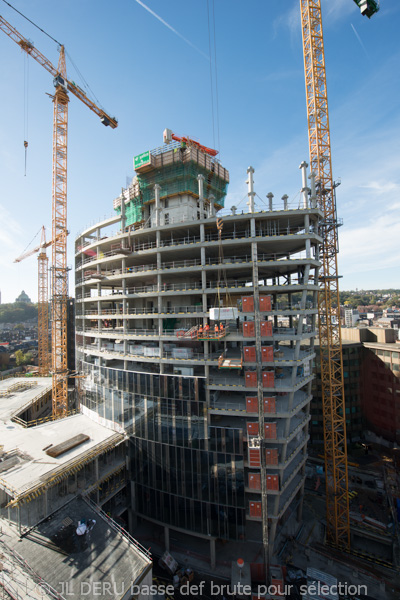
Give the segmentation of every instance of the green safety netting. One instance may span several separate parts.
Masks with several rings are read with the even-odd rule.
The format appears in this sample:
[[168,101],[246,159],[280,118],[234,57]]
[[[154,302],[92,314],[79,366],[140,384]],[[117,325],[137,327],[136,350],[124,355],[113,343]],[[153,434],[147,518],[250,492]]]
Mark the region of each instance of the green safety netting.
[[[223,208],[228,185],[225,181],[216,175],[213,171],[209,171],[194,161],[186,163],[178,163],[145,173],[137,174],[140,191],[140,196],[134,198],[127,204],[125,209],[127,226],[136,223],[142,219],[142,210],[143,204],[155,200],[154,184],[158,184],[161,186],[160,193],[160,198],[171,196],[184,193],[188,193],[198,197],[198,181],[197,176],[200,174],[204,175],[204,196],[206,200],[213,194],[215,203]],[[118,214],[122,211],[119,206],[116,210]]]

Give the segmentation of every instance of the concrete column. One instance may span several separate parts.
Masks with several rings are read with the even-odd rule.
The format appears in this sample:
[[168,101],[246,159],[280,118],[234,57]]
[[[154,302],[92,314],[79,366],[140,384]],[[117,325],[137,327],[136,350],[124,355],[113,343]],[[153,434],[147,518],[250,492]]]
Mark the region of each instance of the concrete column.
[[304,222],[305,232],[308,233],[310,232],[310,221],[309,216],[307,213],[305,216]]
[[312,209],[317,207],[317,198],[315,180],[315,173],[311,172],[309,176],[310,181],[311,185],[311,194],[310,201]]
[[256,233],[255,220],[253,217],[250,221],[250,233],[251,237],[256,237]]
[[273,198],[274,196],[272,192],[269,192],[267,195],[267,196],[269,203],[269,211],[273,211]]
[[49,490],[45,489],[43,494],[44,512],[45,516],[49,515],[48,514],[48,491]]
[[297,521],[300,522],[302,521],[303,512],[304,494],[304,481],[299,491],[299,497],[300,495],[299,502],[297,509]]
[[132,534],[135,530],[137,526],[137,517],[133,510],[132,509],[128,509],[128,532]]
[[307,186],[307,171],[308,163],[305,161],[303,161],[298,168],[302,170],[302,187],[301,191],[303,199],[303,204],[302,208],[308,208],[308,196],[310,191],[308,187]]
[[164,526],[164,539],[165,547],[166,551],[170,552],[170,537],[169,535],[170,531],[168,526]]
[[250,214],[255,212],[254,199],[255,194],[254,189],[254,179],[253,181],[254,168],[250,165],[247,170],[248,178],[246,182],[248,185],[248,199],[249,197],[247,204],[249,206],[249,210]]
[[215,543],[215,539],[210,539],[210,549],[211,569],[214,570],[215,570],[216,566],[216,554]]
[[[99,481],[99,470],[98,457],[96,457],[94,463],[95,475],[96,481]],[[96,494],[96,502],[99,506],[100,500],[100,494],[99,489],[97,489]]]
[[278,520],[274,519],[272,522],[269,534],[269,549],[268,547],[269,555],[269,561],[271,561],[273,555],[273,551],[276,534]]
[[206,274],[204,270],[204,268],[201,273],[202,287],[203,291],[206,287]]
[[288,208],[288,195],[286,194],[285,193],[282,197],[284,208],[284,210],[287,210]]
[[200,250],[201,266],[204,267],[206,263],[206,255],[205,248],[203,245]]
[[207,216],[211,217],[215,216],[215,205],[214,207],[215,196],[211,194],[209,196],[209,215]]
[[205,178],[201,173],[197,176],[199,188],[199,205],[200,219],[202,220],[204,217],[204,182]]
[[[101,303],[98,299],[97,304],[97,310],[99,315],[98,320],[98,331],[101,332],[102,330],[101,308]],[[97,342],[97,346],[100,351],[101,345],[101,339],[102,338],[98,337]],[[100,284],[97,284],[98,291],[98,295],[100,295],[100,290],[99,292]]]
[[121,197],[120,195],[121,201],[121,231],[125,233],[126,223],[125,206],[125,202],[124,191],[122,188]]
[[160,226],[160,214],[161,210],[160,201],[160,191],[161,187],[158,183],[154,185],[155,197],[155,226],[158,227]]
[[17,507],[17,515],[18,531],[20,538],[22,534],[21,517],[21,508],[19,504]]

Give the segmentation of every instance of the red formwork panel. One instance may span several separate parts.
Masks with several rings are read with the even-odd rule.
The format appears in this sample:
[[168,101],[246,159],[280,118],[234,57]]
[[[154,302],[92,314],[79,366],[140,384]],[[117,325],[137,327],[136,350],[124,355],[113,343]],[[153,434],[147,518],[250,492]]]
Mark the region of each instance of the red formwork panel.
[[254,346],[245,346],[244,349],[244,361],[247,362],[256,362],[256,347]]
[[246,296],[242,297],[242,312],[254,312],[254,297],[252,296]]
[[250,489],[259,490],[261,489],[261,474],[259,473],[249,473],[249,487]]
[[255,335],[255,325],[254,321],[246,321],[244,322],[243,323],[243,337],[254,337]]
[[257,373],[254,371],[249,371],[245,372],[245,387],[257,387]]
[[247,423],[247,431],[248,435],[252,435],[253,436],[258,435],[259,430],[259,426],[258,422],[251,422]]
[[272,448],[272,449],[269,448],[265,450],[266,460],[266,464],[269,465],[277,465],[278,463],[278,449],[276,449]]
[[267,397],[269,398],[264,398],[264,413],[272,413],[276,412],[276,401],[275,397]]
[[261,336],[264,337],[271,337],[272,335],[272,321],[262,321],[260,325],[261,325]]
[[262,514],[261,502],[257,501],[251,501],[249,504],[249,508],[250,516],[254,517],[261,518]]
[[279,476],[277,475],[267,475],[266,479],[267,487],[268,490],[279,490]]
[[271,303],[271,296],[269,295],[262,295],[261,297],[260,295],[259,301],[260,311],[271,311],[272,304]]
[[264,426],[265,434],[265,438],[268,439],[275,439],[277,438],[277,434],[276,423],[265,423]]
[[274,358],[273,350],[273,346],[263,346],[262,349],[262,362],[273,362]]
[[260,449],[258,448],[248,448],[248,459],[249,467],[254,467],[256,468],[261,466],[260,457]]
[[246,412],[248,412],[253,413],[258,412],[258,398],[256,397],[246,397]]
[[274,372],[272,371],[267,371],[262,373],[262,377],[263,385],[264,388],[273,388],[274,386]]

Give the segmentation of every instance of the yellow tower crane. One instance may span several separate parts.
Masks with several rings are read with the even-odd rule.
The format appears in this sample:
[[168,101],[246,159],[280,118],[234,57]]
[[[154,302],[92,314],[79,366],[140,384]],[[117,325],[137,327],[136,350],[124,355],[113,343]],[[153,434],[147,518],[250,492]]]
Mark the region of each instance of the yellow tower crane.
[[68,287],[67,248],[67,141],[69,92],[75,96],[99,117],[104,125],[115,129],[118,124],[116,119],[111,117],[88,98],[84,91],[67,79],[64,46],[60,45],[60,54],[57,68],[11,25],[0,15],[0,29],[21,47],[20,48],[33,58],[52,75],[55,88],[53,99],[54,106],[53,117],[53,169],[52,192],[52,254],[51,288],[52,300],[52,391],[53,413],[54,417],[60,417],[66,414],[68,409],[67,364],[67,309]]
[[[338,223],[336,211],[335,185],[332,174],[330,135],[321,6],[320,0],[300,0],[306,92],[310,164],[311,171],[315,174],[318,205],[323,215],[320,232],[323,240],[320,250],[321,268],[319,278],[319,334],[322,392],[324,433],[326,492],[327,541],[340,548],[350,549],[350,539],[346,430],[346,422],[344,388],[337,259],[338,249]],[[379,4],[374,0],[354,0],[363,14],[369,18],[379,10]]]
[[52,245],[52,241],[46,242],[45,228],[43,225],[42,229],[40,245],[29,251],[24,253],[13,261],[17,263],[39,252],[38,257],[38,356],[39,374],[42,376],[48,376],[50,369],[48,323],[49,319],[48,300],[48,260],[46,248]]

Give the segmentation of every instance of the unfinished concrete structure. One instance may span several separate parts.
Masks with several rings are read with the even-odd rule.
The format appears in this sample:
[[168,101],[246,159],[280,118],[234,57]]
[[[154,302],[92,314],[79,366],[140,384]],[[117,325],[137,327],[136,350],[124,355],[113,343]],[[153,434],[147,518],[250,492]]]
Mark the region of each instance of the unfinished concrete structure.
[[[127,484],[126,436],[123,430],[115,431],[78,412],[62,419],[55,420],[51,413],[51,378],[9,378],[0,382],[0,514],[1,520],[0,545],[3,567],[1,589],[15,597],[28,597],[75,598],[131,598],[131,585],[150,585],[152,557],[120,525],[128,507]],[[82,524],[85,530],[78,531]]]
[[168,549],[170,529],[209,541],[210,561],[215,566],[217,540],[243,542],[243,553],[249,541],[262,543],[272,555],[278,527],[294,512],[301,516],[311,394],[313,347],[317,311],[318,225],[321,215],[307,186],[306,163],[301,164],[303,192],[296,208],[289,207],[287,195],[275,205],[271,193],[263,210],[256,208],[252,167],[248,169],[248,211],[222,210],[229,175],[219,162],[197,147],[175,144],[149,151],[135,158],[137,176],[114,202],[117,215],[85,230],[76,238],[76,287],[77,369],[87,377],[82,382],[83,411],[127,430],[130,442],[132,516],[163,526]]

